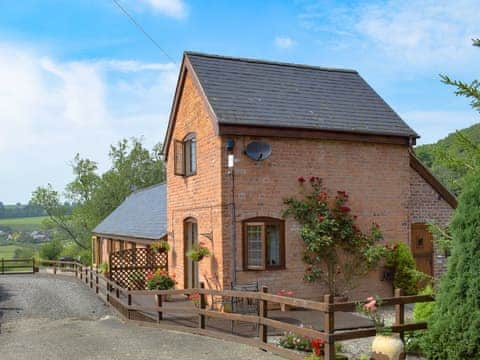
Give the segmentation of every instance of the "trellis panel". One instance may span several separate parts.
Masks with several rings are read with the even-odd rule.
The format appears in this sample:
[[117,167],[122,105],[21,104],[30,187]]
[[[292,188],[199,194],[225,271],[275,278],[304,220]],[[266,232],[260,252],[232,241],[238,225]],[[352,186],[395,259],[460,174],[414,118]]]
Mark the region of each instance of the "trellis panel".
[[146,248],[137,248],[133,249],[128,249],[110,253],[110,278],[121,286],[121,287],[133,290],[142,290],[146,289],[146,281],[145,276],[147,272],[154,272],[158,270],[168,270],[168,256],[167,252],[160,252],[154,249]]

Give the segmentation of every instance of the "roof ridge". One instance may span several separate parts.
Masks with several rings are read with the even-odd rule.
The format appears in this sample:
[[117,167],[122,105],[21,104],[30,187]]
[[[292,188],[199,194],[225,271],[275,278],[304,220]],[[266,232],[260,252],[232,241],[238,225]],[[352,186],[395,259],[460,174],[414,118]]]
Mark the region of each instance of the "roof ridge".
[[160,182],[162,183],[159,183],[151,185],[135,190],[129,194],[129,196],[133,194],[137,194],[137,193],[152,189],[153,188],[158,187],[162,185],[166,185],[166,183],[164,182]]
[[334,68],[328,67],[315,66],[304,64],[292,63],[266,60],[240,57],[236,57],[220,55],[190,51],[185,51],[183,55],[192,56],[196,56],[203,57],[220,59],[253,63],[270,65],[285,66],[301,68],[308,69],[314,69],[324,71],[340,72],[349,73],[353,73],[358,74],[358,71],[353,69]]

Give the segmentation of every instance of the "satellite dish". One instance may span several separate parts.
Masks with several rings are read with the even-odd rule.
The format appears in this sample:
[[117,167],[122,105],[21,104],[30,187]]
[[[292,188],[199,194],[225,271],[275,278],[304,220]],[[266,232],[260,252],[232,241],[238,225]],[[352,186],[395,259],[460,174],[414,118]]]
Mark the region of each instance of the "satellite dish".
[[247,156],[253,160],[258,161],[264,160],[268,158],[271,154],[272,150],[271,149],[271,145],[265,142],[259,141],[252,141],[246,146],[245,153]]

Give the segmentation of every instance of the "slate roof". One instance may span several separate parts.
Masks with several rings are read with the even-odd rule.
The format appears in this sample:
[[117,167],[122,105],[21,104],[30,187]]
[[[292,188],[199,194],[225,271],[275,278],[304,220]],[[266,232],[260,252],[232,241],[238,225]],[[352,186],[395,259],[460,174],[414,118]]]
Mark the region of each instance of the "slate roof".
[[234,58],[191,52],[186,52],[185,56],[189,59],[210,104],[220,124],[246,125],[253,126],[296,128],[413,137],[419,137],[368,84],[356,71],[352,70],[326,68],[239,58]]
[[159,184],[150,187],[138,190],[132,193],[109,215],[92,231],[96,234],[111,235],[158,240],[167,234],[167,190],[165,184]]

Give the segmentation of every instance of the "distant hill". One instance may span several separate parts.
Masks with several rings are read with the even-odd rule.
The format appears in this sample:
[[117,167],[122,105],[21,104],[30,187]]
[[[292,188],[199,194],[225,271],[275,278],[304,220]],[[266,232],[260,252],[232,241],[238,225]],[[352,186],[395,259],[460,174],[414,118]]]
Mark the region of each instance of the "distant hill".
[[[415,148],[415,153],[440,181],[450,189],[454,193],[458,195],[462,186],[462,179],[466,172],[460,170],[455,171],[446,167],[441,160],[441,153],[447,151],[461,156],[464,151],[463,147],[455,140],[456,134],[452,133],[446,137],[433,144],[422,145]],[[480,123],[460,131],[476,144],[480,144]]]

